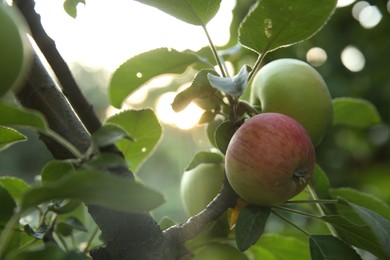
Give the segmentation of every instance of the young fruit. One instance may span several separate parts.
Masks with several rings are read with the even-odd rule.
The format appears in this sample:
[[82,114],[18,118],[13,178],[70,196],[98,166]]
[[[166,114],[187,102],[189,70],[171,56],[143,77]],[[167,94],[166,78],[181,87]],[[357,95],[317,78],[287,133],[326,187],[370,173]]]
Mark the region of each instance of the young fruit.
[[0,47],[0,96],[4,95],[9,89],[16,87],[21,84],[31,61],[31,49],[27,37],[27,28],[26,23],[21,15],[16,8],[8,6],[8,5],[0,1],[0,36],[1,34]]
[[214,198],[218,193],[222,185],[224,177],[224,168],[223,164],[203,163],[188,171],[184,172],[182,177],[180,186],[181,196],[185,208],[187,212],[190,216],[194,216],[205,208]]
[[330,94],[325,82],[320,74],[313,68],[305,62],[293,59],[281,59],[270,62],[261,68],[253,79],[251,93],[251,103],[255,105],[261,105],[262,112],[274,112],[284,114],[293,118],[302,124],[309,134],[315,147],[319,144],[332,123],[333,117],[333,108]]
[[229,143],[225,159],[226,171],[227,178],[233,189],[241,198],[250,203],[262,206],[271,206],[282,203],[300,193],[306,186],[310,180],[312,175],[315,163],[315,153],[313,145],[305,129],[298,122],[291,118],[282,114],[276,113],[264,113],[255,116],[246,121],[236,132]]
[[1,37],[0,44],[0,97],[5,94],[8,90],[17,86],[22,83],[23,77],[27,71],[31,60],[31,49],[27,37],[27,27],[23,17],[18,12],[14,7],[11,7],[0,1],[0,33]]
[[[189,216],[193,216],[200,212],[215,198],[222,186],[225,174],[223,164],[207,163],[203,163],[188,171],[184,172],[182,178],[180,187],[182,200],[185,208]],[[199,240],[217,237],[225,237],[229,233],[228,214],[223,214],[218,220],[211,223],[207,226],[197,238]]]

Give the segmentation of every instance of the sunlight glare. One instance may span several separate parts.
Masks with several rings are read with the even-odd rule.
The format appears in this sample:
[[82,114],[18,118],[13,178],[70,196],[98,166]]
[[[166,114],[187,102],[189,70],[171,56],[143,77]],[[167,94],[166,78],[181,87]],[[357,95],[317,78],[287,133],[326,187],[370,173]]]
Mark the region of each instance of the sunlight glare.
[[196,105],[194,103],[190,103],[186,108],[181,111],[176,113],[172,108],[171,105],[174,99],[177,94],[176,92],[168,92],[161,95],[158,100],[156,106],[156,112],[157,116],[163,123],[172,125],[176,127],[184,130],[193,128],[196,125],[204,111]]
[[354,46],[350,45],[345,48],[344,49],[341,54],[341,59],[343,64],[346,68],[352,72],[358,72],[362,70],[364,68],[365,64],[365,58],[362,52],[357,48]]
[[338,0],[337,4],[337,8],[345,7],[350,5],[356,1],[357,0]]

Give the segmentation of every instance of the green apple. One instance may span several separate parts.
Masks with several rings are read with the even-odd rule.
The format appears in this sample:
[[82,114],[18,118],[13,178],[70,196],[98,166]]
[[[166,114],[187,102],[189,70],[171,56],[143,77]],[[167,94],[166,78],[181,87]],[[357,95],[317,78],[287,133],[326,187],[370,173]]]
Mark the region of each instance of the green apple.
[[218,193],[222,186],[223,181],[224,177],[224,164],[203,163],[188,171],[184,172],[182,177],[180,186],[181,196],[185,209],[189,216],[194,216],[205,208],[214,198]]
[[248,260],[248,257],[243,253],[236,248],[228,244],[212,243],[213,244],[209,244],[199,251],[192,259],[193,260]]
[[[180,186],[181,196],[185,209],[189,216],[194,216],[200,212],[215,198],[222,186],[225,175],[224,170],[224,165],[221,163],[203,163],[190,170],[185,172],[182,177]],[[214,221],[207,225],[200,235],[196,238],[199,240],[217,237],[224,237],[229,233],[228,214],[223,214],[218,220]]]
[[320,143],[328,129],[331,127],[333,118],[333,107],[330,93],[324,80],[320,74],[312,67],[308,64],[302,61],[293,59],[280,59],[271,62],[262,67],[257,73],[252,81],[251,90],[251,103],[254,105],[261,105],[262,112],[275,112],[284,114],[293,118],[302,124],[308,132],[315,147]]
[[311,179],[313,173],[315,162],[315,153],[313,145],[309,136],[303,126],[295,120],[288,116],[277,113],[264,113],[255,116],[247,120],[235,133],[229,143],[225,158],[226,174],[229,182],[236,193],[243,199],[249,203],[261,206],[271,206],[283,203],[300,193],[304,189]]
[[0,44],[0,96],[2,96],[10,89],[16,87],[22,83],[26,72],[27,73],[29,65],[31,61],[31,48],[27,38],[27,28],[25,20],[15,7],[8,6],[6,3],[0,2],[0,33],[1,37]]

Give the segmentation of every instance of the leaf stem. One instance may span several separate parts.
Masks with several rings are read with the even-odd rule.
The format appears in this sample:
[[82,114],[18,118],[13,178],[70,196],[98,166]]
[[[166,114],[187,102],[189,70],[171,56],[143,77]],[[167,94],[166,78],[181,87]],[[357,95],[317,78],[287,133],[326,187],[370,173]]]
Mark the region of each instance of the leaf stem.
[[312,204],[319,203],[326,203],[333,204],[338,203],[338,200],[334,200],[328,199],[330,200],[322,199],[316,199],[314,200],[298,200],[286,201],[285,204],[293,204],[310,203],[314,203]]
[[275,209],[277,209],[293,213],[301,215],[308,217],[314,218],[316,219],[320,219],[321,217],[317,215],[312,214],[302,211],[290,208],[278,206],[274,206]]
[[[315,190],[312,185],[312,183],[311,182],[308,186],[308,189],[310,193],[314,200],[319,200],[318,196]],[[333,226],[331,224],[327,223],[326,224],[330,232],[333,236],[338,237],[337,233]],[[326,215],[323,209],[321,204],[316,204],[317,208],[321,216],[325,216]]]
[[74,146],[64,138],[55,132],[49,129],[44,132],[44,133],[55,140],[56,141],[74,155],[76,158],[81,159],[83,158],[83,154]]
[[295,228],[307,236],[311,236],[311,234],[291,221],[280,214],[273,210],[271,210],[273,214],[274,214],[281,219]]
[[206,25],[202,25],[202,27],[204,31],[209,42],[210,47],[216,61],[221,71],[221,73],[223,77],[227,77],[228,75],[228,73],[224,65],[223,64],[214,44],[206,27]]
[[267,53],[265,50],[263,53],[261,53],[254,65],[252,70],[250,72],[248,76],[248,82],[250,82],[250,81],[255,73],[256,73],[265,57]]
[[87,253],[93,241],[98,233],[99,229],[100,228],[96,227],[93,232],[88,241],[87,242],[87,243],[83,251],[83,253]]
[[3,259],[4,257],[5,251],[10,240],[12,235],[12,231],[14,230],[14,226],[17,224],[20,217],[20,211],[19,211],[15,213],[7,223],[0,237],[0,259]]

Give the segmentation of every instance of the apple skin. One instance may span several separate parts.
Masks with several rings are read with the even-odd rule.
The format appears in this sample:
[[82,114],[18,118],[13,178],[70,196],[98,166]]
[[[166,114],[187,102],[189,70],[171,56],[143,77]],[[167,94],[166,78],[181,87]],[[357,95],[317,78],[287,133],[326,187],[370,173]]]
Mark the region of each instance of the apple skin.
[[310,135],[314,146],[317,146],[321,141],[329,128],[331,127],[333,119],[333,108],[331,96],[324,80],[320,74],[312,67],[308,64],[302,61],[293,59],[280,59],[271,62],[262,67],[257,73],[252,81],[251,96],[251,103],[254,105],[261,105],[262,112],[274,112],[284,114],[293,118],[302,124]]
[[248,260],[248,257],[243,253],[236,248],[230,245],[226,244],[223,244],[213,243],[206,246],[196,254],[195,255],[192,259],[193,260]]
[[0,71],[1,69],[0,78],[0,96],[4,95],[9,89],[17,87],[22,84],[24,77],[27,72],[31,62],[32,54],[32,50],[27,37],[28,28],[24,19],[24,18],[15,7],[11,7],[0,1],[0,33],[1,37],[0,44]]
[[[188,171],[184,172],[181,180],[180,189],[182,201],[186,211],[189,216],[194,216],[200,212],[215,198],[222,186],[225,176],[223,163],[203,163]],[[217,237],[226,237],[229,232],[228,215],[225,213],[217,220],[210,223],[197,238],[199,240]]]
[[222,164],[203,163],[188,171],[184,172],[181,181],[180,188],[181,196],[185,209],[189,216],[194,216],[205,208],[214,198],[218,193],[222,185],[224,177],[224,165]]
[[250,203],[261,206],[271,206],[283,203],[298,194],[306,187],[312,176],[315,163],[315,153],[313,145],[306,131],[303,126],[293,119],[285,115],[277,113],[264,113],[255,116],[247,120],[236,132],[233,136],[229,144],[225,158],[226,174],[229,182],[233,189],[241,198]]

